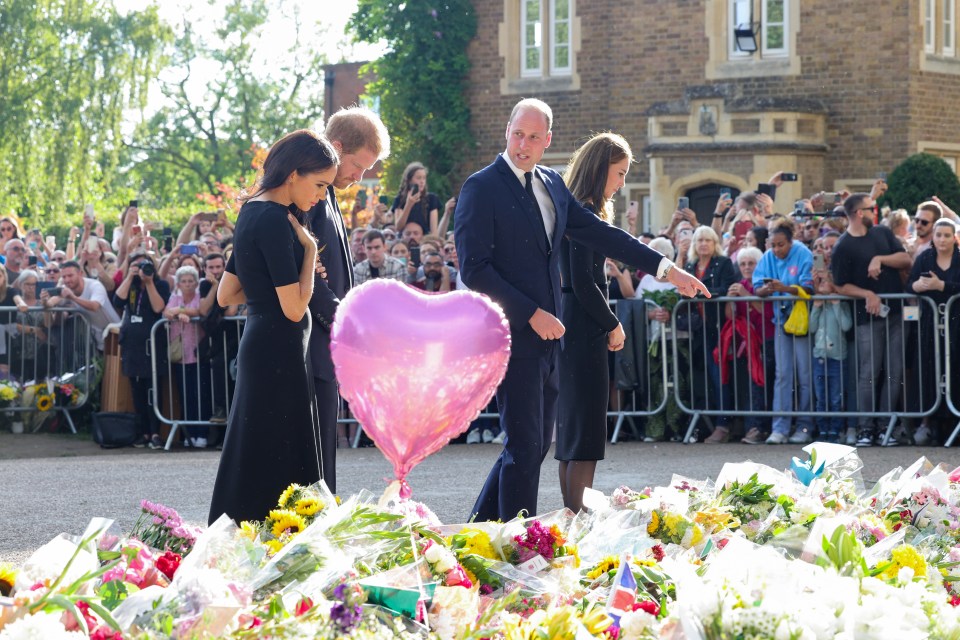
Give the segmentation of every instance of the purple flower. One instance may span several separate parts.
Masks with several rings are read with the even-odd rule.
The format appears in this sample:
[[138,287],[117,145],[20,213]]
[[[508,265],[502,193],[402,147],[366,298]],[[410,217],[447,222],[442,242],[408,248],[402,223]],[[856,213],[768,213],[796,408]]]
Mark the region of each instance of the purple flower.
[[437,13],[436,9],[431,9],[430,14],[434,19],[437,19],[438,15],[438,11]]
[[438,31],[435,31],[434,34],[435,38],[440,39],[442,39],[442,32]]
[[342,603],[336,603],[330,610],[330,620],[339,628],[342,633],[347,633],[360,621],[362,609],[359,605],[349,605]]

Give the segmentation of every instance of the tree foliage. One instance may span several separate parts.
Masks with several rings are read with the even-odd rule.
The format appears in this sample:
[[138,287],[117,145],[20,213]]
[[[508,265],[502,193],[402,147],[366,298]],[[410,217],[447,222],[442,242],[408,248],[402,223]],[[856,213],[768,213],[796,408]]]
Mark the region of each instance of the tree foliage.
[[4,0],[0,5],[0,158],[0,208],[40,221],[59,211],[80,209],[84,203],[99,200],[114,188],[116,172],[120,161],[121,126],[125,109],[144,106],[147,86],[163,63],[162,48],[173,36],[160,22],[154,7],[122,16],[108,3],[91,0]]
[[889,189],[881,200],[881,204],[914,211],[918,205],[936,195],[952,208],[960,207],[960,183],[955,172],[942,158],[927,153],[919,153],[908,157],[891,172],[888,178]]
[[449,193],[451,179],[473,143],[469,128],[470,111],[464,94],[464,84],[470,66],[466,48],[476,32],[476,20],[471,0],[360,0],[349,25],[359,40],[367,42],[385,41],[389,50],[384,56],[368,65],[378,78],[367,87],[368,94],[379,98],[381,116],[391,135],[392,154],[384,166],[383,180],[388,189],[399,184],[402,170],[411,161],[422,161],[429,168],[431,192]]
[[[232,0],[223,10],[223,15],[214,25],[187,25],[175,43],[169,72],[160,85],[167,104],[139,126],[130,147],[134,163],[132,176],[140,182],[138,186],[152,206],[171,205],[199,195],[208,203],[224,192],[224,184],[241,185],[253,175],[251,166],[257,152],[291,130],[314,126],[322,116],[322,56],[306,37],[298,19],[295,30],[284,42],[264,41],[263,31],[272,12],[281,10],[277,4],[253,0]],[[195,76],[199,67],[208,79],[197,92]]]

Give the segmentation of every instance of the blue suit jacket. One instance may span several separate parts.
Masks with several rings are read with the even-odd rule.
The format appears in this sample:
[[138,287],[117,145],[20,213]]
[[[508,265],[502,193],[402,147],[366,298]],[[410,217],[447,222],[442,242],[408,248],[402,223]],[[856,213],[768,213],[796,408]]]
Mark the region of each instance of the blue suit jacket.
[[512,337],[512,357],[540,357],[546,353],[551,342],[541,339],[528,324],[537,307],[560,317],[560,242],[564,235],[615,259],[655,274],[663,256],[640,242],[624,231],[605,222],[575,200],[557,172],[537,165],[535,174],[545,184],[556,211],[556,223],[552,240],[553,251],[548,251],[537,211],[518,179],[501,155],[493,163],[468,178],[459,194],[455,217],[455,237],[463,281],[471,290],[485,294],[501,305],[510,324]]
[[330,352],[330,333],[335,313],[341,300],[353,285],[352,259],[346,230],[332,185],[328,190],[326,201],[318,203],[308,214],[307,221],[321,251],[318,255],[326,270],[327,276],[325,280],[316,275],[313,295],[309,304],[313,324],[310,340],[310,350],[313,376],[330,382],[336,378]]

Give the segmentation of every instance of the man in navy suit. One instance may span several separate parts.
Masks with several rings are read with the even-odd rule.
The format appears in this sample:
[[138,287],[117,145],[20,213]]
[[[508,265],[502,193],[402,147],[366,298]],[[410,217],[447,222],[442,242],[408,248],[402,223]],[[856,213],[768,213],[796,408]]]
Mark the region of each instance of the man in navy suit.
[[340,164],[333,185],[329,187],[326,200],[318,203],[308,214],[308,222],[320,248],[319,258],[326,272],[325,278],[318,273],[309,307],[314,322],[310,338],[310,351],[319,421],[322,477],[331,491],[336,493],[336,468],[337,420],[339,405],[339,394],[330,349],[330,332],[339,303],[353,285],[353,262],[346,228],[335,195],[334,188],[342,190],[361,180],[364,173],[389,154],[390,138],[380,118],[367,108],[351,107],[339,110],[328,119],[325,134],[340,156]]
[[556,171],[536,165],[551,142],[552,111],[540,100],[526,99],[515,105],[506,129],[506,150],[491,164],[469,178],[460,192],[455,216],[455,238],[463,282],[473,291],[484,293],[501,305],[511,326],[512,344],[507,373],[496,393],[502,428],[506,436],[502,453],[494,465],[471,513],[478,521],[515,518],[521,511],[536,514],[541,463],[550,448],[557,410],[558,379],[557,358],[564,327],[559,320],[561,294],[558,247],[564,235],[616,259],[673,283],[681,294],[693,297],[698,291],[710,296],[703,284],[663,256],[620,229],[613,227],[576,202]]

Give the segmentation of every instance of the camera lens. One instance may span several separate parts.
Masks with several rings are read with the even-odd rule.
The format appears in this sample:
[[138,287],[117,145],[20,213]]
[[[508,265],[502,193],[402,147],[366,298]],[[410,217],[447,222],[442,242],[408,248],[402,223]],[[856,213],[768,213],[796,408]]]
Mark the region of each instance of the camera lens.
[[145,276],[153,276],[155,273],[155,267],[152,262],[148,260],[143,260],[139,265],[140,273]]

